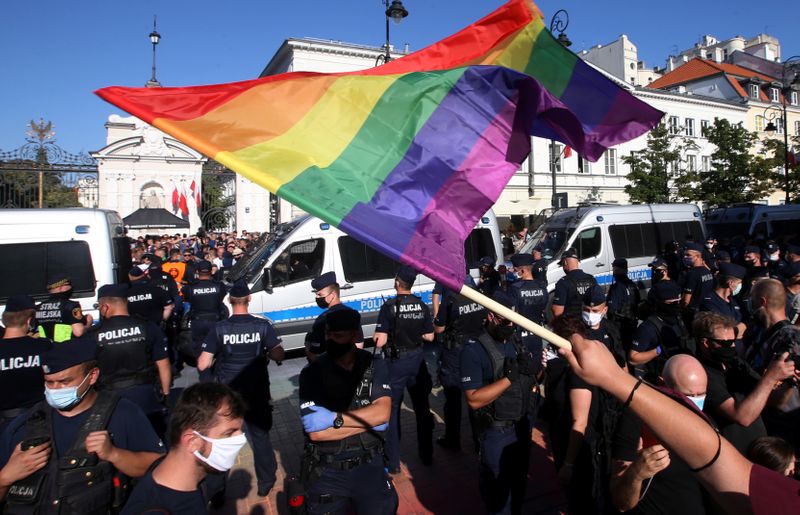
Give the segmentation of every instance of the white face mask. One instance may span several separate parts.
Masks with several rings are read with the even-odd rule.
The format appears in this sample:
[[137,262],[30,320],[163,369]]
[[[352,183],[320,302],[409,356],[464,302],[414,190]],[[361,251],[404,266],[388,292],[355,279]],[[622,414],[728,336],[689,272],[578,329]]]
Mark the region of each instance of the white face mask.
[[775,262],[779,261],[780,258],[779,253],[777,253],[769,255],[769,261],[771,262]]
[[592,327],[599,325],[603,317],[603,313],[598,313],[583,311],[582,314],[582,318],[585,324]]
[[700,411],[702,411],[704,406],[704,402],[706,398],[706,395],[701,395],[699,396],[687,396],[689,400],[691,400],[697,407]]
[[212,444],[212,447],[208,457],[202,455],[198,450],[193,453],[198,459],[216,470],[223,472],[230,470],[234,464],[239,453],[246,443],[246,438],[244,433],[226,438],[217,439],[206,437],[195,431],[193,432],[202,439]]

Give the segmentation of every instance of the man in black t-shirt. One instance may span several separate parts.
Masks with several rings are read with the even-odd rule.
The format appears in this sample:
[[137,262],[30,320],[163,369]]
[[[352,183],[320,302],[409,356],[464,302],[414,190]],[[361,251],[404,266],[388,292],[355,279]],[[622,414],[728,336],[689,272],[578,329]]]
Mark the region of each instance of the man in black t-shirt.
[[128,291],[128,309],[130,314],[150,321],[159,326],[170,317],[174,308],[174,301],[169,296],[165,290],[151,284],[145,276],[144,272],[137,266],[133,266],[129,272],[130,287]]
[[29,295],[17,295],[9,298],[2,318],[5,331],[0,342],[0,391],[4,392],[0,400],[0,432],[14,418],[43,399],[42,389],[43,377],[41,366],[41,353],[49,349],[52,343],[46,338],[33,338],[28,334],[34,329],[32,326],[35,314],[35,302]]
[[417,297],[411,294],[411,288],[416,279],[416,270],[402,265],[395,278],[396,297],[385,302],[380,309],[374,336],[376,347],[382,348],[387,359],[392,396],[392,413],[386,440],[386,450],[389,472],[400,473],[400,414],[404,393],[408,389],[416,419],[418,453],[424,464],[430,465],[432,461],[434,420],[430,411],[429,398],[432,388],[432,382],[424,359],[423,348],[424,342],[433,340],[434,330],[429,308]]
[[[702,300],[714,293],[714,286],[713,275],[703,259],[703,246],[697,243],[687,242],[685,246],[683,261],[685,266],[689,269],[681,281],[682,293],[681,303],[686,313],[696,313],[699,309]],[[687,323],[691,323],[691,314],[683,318]]]
[[[228,470],[235,462],[238,452],[246,442],[242,429],[245,409],[244,402],[238,394],[225,385],[217,383],[201,383],[190,386],[183,391],[171,414],[168,435],[169,453],[139,481],[122,511],[123,515],[159,514],[184,515],[207,514],[206,503],[199,487],[200,482],[210,474],[219,474]],[[226,454],[212,454],[214,445],[225,444]]]
[[[640,515],[671,513],[686,515],[702,515],[706,513],[703,490],[699,482],[686,463],[655,440],[650,429],[643,425],[637,416],[630,410],[625,410],[616,429],[612,446],[613,467],[610,485],[613,505],[620,511]],[[686,396],[701,410],[706,396],[707,378],[704,368],[693,356],[679,355],[669,359],[665,365],[663,378],[666,386]],[[639,445],[641,437],[643,444]]]
[[598,283],[595,278],[580,269],[580,263],[577,251],[572,247],[563,252],[559,263],[566,275],[557,281],[554,289],[551,309],[554,317],[564,316],[581,317],[583,297]]
[[[339,286],[337,282],[335,272],[331,271],[323,274],[311,281],[311,286],[314,291],[316,305],[324,310],[315,320],[310,331],[305,338],[306,355],[309,362],[313,361],[320,354],[326,351],[325,327],[327,314],[347,307],[341,303]],[[359,348],[363,347],[363,333],[360,329],[359,335],[356,343]]]

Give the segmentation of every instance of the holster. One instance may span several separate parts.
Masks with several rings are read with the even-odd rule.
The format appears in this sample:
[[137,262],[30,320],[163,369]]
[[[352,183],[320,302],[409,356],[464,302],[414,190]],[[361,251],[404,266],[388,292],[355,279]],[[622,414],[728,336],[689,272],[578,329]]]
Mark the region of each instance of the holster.
[[305,491],[308,491],[311,485],[319,479],[322,473],[322,467],[319,453],[315,445],[311,444],[307,444],[304,448],[304,450],[301,462],[300,477],[300,481]]

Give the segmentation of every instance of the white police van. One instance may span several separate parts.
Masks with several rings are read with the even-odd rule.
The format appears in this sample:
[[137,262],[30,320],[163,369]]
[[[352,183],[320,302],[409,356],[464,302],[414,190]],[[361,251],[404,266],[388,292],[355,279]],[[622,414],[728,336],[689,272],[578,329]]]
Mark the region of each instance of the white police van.
[[729,237],[734,244],[741,244],[749,235],[758,239],[774,238],[781,235],[796,234],[800,225],[800,204],[770,206],[758,204],[739,204],[728,207],[721,207],[708,210],[705,214],[705,222],[709,233],[718,239]]
[[[251,289],[250,311],[267,317],[274,323],[286,349],[301,348],[314,320],[323,311],[316,305],[310,281],[324,272],[335,271],[341,290],[341,297],[344,304],[360,312],[365,336],[372,336],[379,309],[384,301],[394,295],[394,278],[399,264],[320,219],[307,215],[279,226],[257,243],[256,247],[226,272],[225,281],[231,283],[243,278]],[[480,257],[489,256],[497,260],[502,260],[501,239],[495,215],[490,210],[479,221],[465,243],[465,256],[471,267],[476,268]],[[411,290],[429,305],[434,284],[430,278],[420,275]]]
[[0,265],[3,271],[0,283],[0,311],[4,310],[8,297],[17,294],[30,294],[39,302],[48,296],[46,282],[51,275],[60,272],[66,273],[71,277],[73,288],[72,299],[80,302],[83,312],[91,314],[97,321],[96,298],[97,287],[104,284],[126,282],[131,260],[130,248],[122,220],[116,211],[97,209],[75,208],[58,209],[0,209]]
[[634,205],[588,204],[558,210],[536,231],[520,252],[529,252],[540,243],[546,248],[546,258],[551,259],[547,269],[548,291],[553,291],[556,282],[565,275],[558,262],[563,251],[571,247],[576,249],[584,272],[594,275],[598,283],[606,288],[612,284],[612,262],[618,258],[627,258],[630,277],[642,289],[650,288],[651,270],[647,265],[659,254],[670,241],[684,242],[689,235],[697,241],[703,241],[706,236],[700,209],[694,204],[652,204]]

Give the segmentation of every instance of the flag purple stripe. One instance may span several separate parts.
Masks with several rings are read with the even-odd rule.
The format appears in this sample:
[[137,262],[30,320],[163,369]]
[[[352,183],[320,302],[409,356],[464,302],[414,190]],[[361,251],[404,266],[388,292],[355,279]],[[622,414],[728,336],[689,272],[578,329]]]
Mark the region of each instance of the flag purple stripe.
[[654,128],[659,122],[664,113],[640,101],[635,97],[620,89],[606,116],[596,128],[595,131],[598,136],[597,140],[599,144],[608,148],[623,142],[631,140]]
[[590,132],[601,123],[616,99],[620,88],[610,80],[601,75],[579,58],[575,64],[570,80],[560,99],[565,104],[569,106],[572,111],[581,121],[585,131]]

